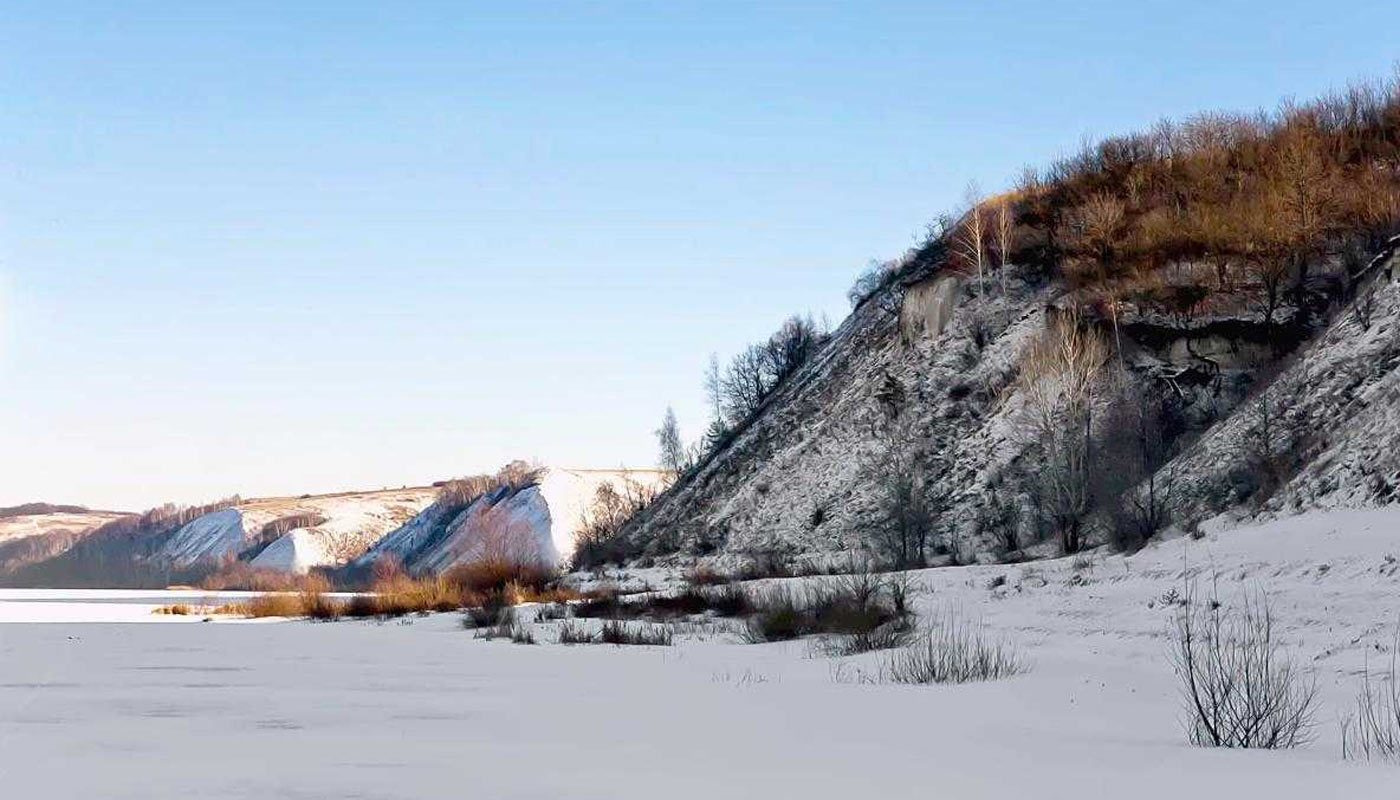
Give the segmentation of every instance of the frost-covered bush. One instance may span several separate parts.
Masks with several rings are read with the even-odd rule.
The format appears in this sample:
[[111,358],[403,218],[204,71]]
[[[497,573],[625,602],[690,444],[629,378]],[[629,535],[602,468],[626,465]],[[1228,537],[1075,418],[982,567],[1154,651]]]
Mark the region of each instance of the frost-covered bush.
[[950,611],[937,625],[906,647],[891,654],[881,667],[880,681],[903,684],[953,684],[1002,679],[1024,672],[1029,667],[1013,642],[989,635],[981,624],[968,622]]
[[1295,747],[1310,741],[1317,695],[1315,678],[1295,665],[1274,634],[1267,596],[1245,597],[1238,609],[1229,610],[1216,599],[1204,605],[1197,603],[1189,586],[1180,606],[1172,638],[1172,661],[1181,685],[1188,737],[1194,745],[1216,747],[1275,749]]

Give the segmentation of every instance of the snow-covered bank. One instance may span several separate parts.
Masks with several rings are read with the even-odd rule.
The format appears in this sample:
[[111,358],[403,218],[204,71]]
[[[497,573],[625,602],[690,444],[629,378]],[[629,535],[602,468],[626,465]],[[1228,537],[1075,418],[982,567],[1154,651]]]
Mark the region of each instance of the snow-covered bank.
[[[54,798],[435,797],[460,794],[507,798],[761,798],[944,797],[962,800],[1125,797],[1172,800],[1184,797],[1385,798],[1400,795],[1400,768],[1341,761],[1335,719],[1350,705],[1358,672],[1390,639],[1400,604],[1400,513],[1392,510],[1320,514],[1159,544],[1131,557],[1109,556],[1011,566],[957,568],[919,572],[921,616],[953,604],[1019,642],[1034,668],[1027,674],[996,683],[926,688],[852,685],[832,680],[834,665],[872,665],[878,656],[834,659],[813,655],[807,644],[741,645],[722,631],[699,637],[682,632],[671,649],[556,645],[554,624],[536,624],[538,647],[475,640],[450,614],[397,623],[142,625],[0,625],[0,781],[17,796]],[[1323,700],[1314,744],[1288,752],[1214,751],[1188,746],[1181,730],[1177,689],[1164,652],[1172,607],[1162,599],[1180,585],[1183,564],[1218,575],[1221,598],[1228,604],[1244,587],[1266,589],[1291,652],[1316,669]]]

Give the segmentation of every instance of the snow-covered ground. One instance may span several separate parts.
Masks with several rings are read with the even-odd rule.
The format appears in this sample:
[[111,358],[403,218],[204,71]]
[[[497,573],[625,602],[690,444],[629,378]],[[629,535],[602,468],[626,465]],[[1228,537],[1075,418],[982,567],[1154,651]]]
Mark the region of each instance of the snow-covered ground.
[[[918,573],[924,619],[952,606],[1019,642],[1033,669],[1008,681],[950,687],[869,686],[832,679],[877,662],[878,654],[838,660],[815,654],[809,644],[743,645],[723,629],[682,632],[670,649],[557,645],[555,623],[536,624],[537,647],[475,639],[449,614],[398,623],[134,624],[53,621],[54,606],[91,607],[90,619],[147,619],[138,602],[170,601],[152,593],[0,595],[0,618],[40,617],[46,622],[0,625],[0,783],[7,796],[57,798],[419,798],[457,795],[499,798],[773,798],[942,797],[964,800],[1015,798],[1400,798],[1400,767],[1342,762],[1335,720],[1349,708],[1362,665],[1381,661],[1400,609],[1400,510],[1319,514],[1160,544],[1129,558],[1110,556],[1018,566],[953,568]],[[1219,597],[1229,605],[1246,589],[1265,590],[1290,650],[1316,670],[1322,698],[1314,744],[1288,752],[1216,751],[1188,746],[1181,731],[1176,687],[1164,653],[1172,609],[1161,598],[1180,584],[1182,568],[1218,577]],[[655,571],[642,576],[659,585],[667,576]]]

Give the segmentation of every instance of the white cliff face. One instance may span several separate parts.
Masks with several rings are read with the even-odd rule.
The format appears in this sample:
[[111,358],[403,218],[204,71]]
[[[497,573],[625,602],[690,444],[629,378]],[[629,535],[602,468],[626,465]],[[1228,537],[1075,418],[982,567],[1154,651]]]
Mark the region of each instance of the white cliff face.
[[648,489],[660,491],[670,479],[666,473],[656,470],[611,470],[549,469],[539,488],[550,515],[549,537],[558,558],[567,557],[573,550],[575,537],[584,517],[591,510],[599,488],[609,483],[620,493],[628,483],[638,484]]
[[325,567],[334,566],[338,563],[336,559],[325,547],[323,539],[310,530],[298,529],[289,532],[270,544],[250,562],[250,566],[256,569],[263,569],[296,574],[306,574],[312,567]]
[[439,573],[456,566],[489,557],[505,557],[517,560],[553,564],[559,559],[550,536],[550,511],[538,486],[529,486],[491,505],[489,497],[480,499],[459,516],[448,529],[446,538],[418,558],[418,569]]
[[511,493],[503,488],[483,496],[459,511],[432,504],[396,530],[391,531],[353,562],[365,568],[380,558],[392,557],[415,572],[441,572],[485,556],[499,555],[557,565],[573,551],[574,537],[602,485],[610,484],[620,492],[630,483],[658,489],[668,477],[657,470],[599,470],[548,468],[539,483]]
[[216,560],[235,555],[244,547],[247,537],[243,514],[236,506],[207,514],[193,520],[181,528],[160,550],[156,557],[181,566],[204,560]]
[[319,523],[298,528],[290,540],[285,534],[266,548],[253,563],[267,568],[303,571],[311,566],[341,565],[360,555],[391,531],[398,529],[430,505],[437,492],[430,487],[290,498],[251,499],[232,507],[201,516],[178,530],[156,554],[156,559],[180,566],[232,558],[255,546],[266,525],[276,520],[301,516],[321,519]]

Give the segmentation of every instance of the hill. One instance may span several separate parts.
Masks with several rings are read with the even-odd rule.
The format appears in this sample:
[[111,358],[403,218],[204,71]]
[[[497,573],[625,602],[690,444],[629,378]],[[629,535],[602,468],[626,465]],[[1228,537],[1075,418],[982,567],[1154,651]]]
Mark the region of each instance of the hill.
[[1391,80],[1264,115],[1211,114],[1094,144],[1020,180],[1015,189],[988,199],[973,195],[965,209],[937,220],[920,246],[864,275],[852,291],[854,310],[835,332],[797,338],[793,322],[707,377],[715,409],[711,432],[674,487],[629,522],[605,551],[613,561],[763,560],[775,553],[818,561],[860,550],[896,566],[1013,560],[1107,544],[1131,551],[1172,526],[1187,531],[1224,512],[1239,520],[1334,506],[1395,503],[1400,482],[1400,385],[1400,288],[1396,285],[1400,199],[1400,80]]

